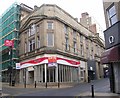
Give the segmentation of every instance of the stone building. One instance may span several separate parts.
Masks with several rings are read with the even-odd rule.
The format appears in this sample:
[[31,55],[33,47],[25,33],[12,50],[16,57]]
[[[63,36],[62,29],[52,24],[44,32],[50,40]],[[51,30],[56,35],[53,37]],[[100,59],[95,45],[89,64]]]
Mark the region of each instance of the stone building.
[[[56,5],[46,4],[41,5],[40,7],[34,6],[34,9],[24,4],[13,4],[0,18],[0,35],[1,33],[0,39],[2,43],[0,43],[0,53],[2,53],[2,61],[0,61],[0,66],[2,66],[2,81],[11,83],[14,78],[16,82],[22,83],[33,84],[36,80],[36,83],[46,83],[44,82],[55,83],[59,82],[62,83],[74,83],[87,82],[89,76],[91,80],[92,79],[98,79],[103,77],[103,65],[100,64],[100,57],[104,50],[104,44],[101,40],[98,33],[94,33],[89,29],[84,26],[68,13]],[[13,48],[7,47],[3,44],[5,40],[11,40],[15,42]],[[12,70],[10,71],[9,66]],[[11,50],[11,54],[9,54],[10,52]],[[17,65],[16,67],[16,63],[18,63]]]
[[[95,76],[90,78],[93,79],[96,77],[96,79],[103,77],[103,67],[100,63],[100,57],[104,50],[104,45],[100,39],[99,35],[97,34],[98,33],[94,34],[92,32],[82,25],[74,18],[68,13],[56,5],[46,4],[44,4],[39,7],[35,6],[35,9],[26,17],[21,20],[21,23],[19,39],[19,61],[21,66],[20,73],[20,83],[24,83],[24,80],[27,84],[31,84],[35,82],[40,83],[52,82],[71,83],[76,82],[76,83],[88,81],[88,75],[91,76]],[[88,67],[88,62],[91,62],[92,66]]]

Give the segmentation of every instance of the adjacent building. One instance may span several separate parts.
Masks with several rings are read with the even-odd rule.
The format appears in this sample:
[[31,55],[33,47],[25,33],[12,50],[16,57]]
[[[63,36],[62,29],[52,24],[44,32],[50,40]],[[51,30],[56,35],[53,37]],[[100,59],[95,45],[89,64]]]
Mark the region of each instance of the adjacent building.
[[[1,41],[0,46],[0,53],[2,54],[2,58],[0,62],[0,65],[2,69],[2,81],[7,82],[11,79],[9,78],[13,79],[18,76],[17,75],[17,74],[15,70],[16,69],[15,64],[19,62],[19,51],[18,47],[19,41],[19,34],[20,24],[20,20],[24,17],[22,13],[27,13],[29,14],[32,9],[31,10],[29,6],[29,10],[26,5],[23,4],[20,4],[20,5],[16,3],[15,3],[9,7],[6,11],[6,12],[3,13],[0,18],[0,43]],[[13,47],[5,46],[5,41],[8,40],[13,41],[14,45]]]
[[[12,66],[13,67],[17,61],[18,59],[18,54],[16,54],[17,50],[18,50],[17,47],[18,42],[19,26],[20,26],[19,19],[19,6],[16,4],[14,4],[1,16],[0,21],[1,26],[0,31],[1,34],[0,39],[0,51],[2,55],[2,62],[0,62],[0,66],[2,66],[2,74],[3,82],[6,78],[6,77],[8,78],[9,77],[6,70],[9,66]],[[7,39],[10,40],[14,40],[14,48],[11,50],[11,48],[9,47],[4,46],[5,39],[6,41]],[[11,53],[9,52],[12,51],[12,55],[8,55]]]
[[97,31],[97,27],[95,23],[93,23],[93,21],[92,16],[91,18],[87,12],[85,12],[81,14],[80,23],[92,32],[94,33],[92,34],[99,33]]
[[[104,44],[104,40],[103,39],[99,37],[99,33],[103,33],[101,32],[99,32],[98,24],[94,22],[93,23],[94,19],[92,17],[91,18],[87,12],[85,12],[81,14],[80,23],[86,28],[91,31],[92,35],[95,35],[92,37],[91,35],[91,38],[89,39],[93,40],[94,39],[97,43],[98,41],[99,45],[103,46]],[[97,63],[99,67],[100,65],[99,59],[100,61],[99,57],[100,59],[100,55],[96,54],[95,53],[95,58],[94,59],[88,58],[87,64],[88,68],[88,77],[90,77],[92,79],[97,79],[100,77],[96,75],[98,74],[95,73],[97,69],[96,66]],[[99,69],[99,70],[101,74],[101,69]],[[102,66],[104,66],[103,70],[105,67],[105,65]],[[97,45],[95,46],[99,48]],[[92,70],[90,69],[94,69],[94,71]],[[99,50],[98,51],[99,53]],[[97,54],[97,51],[96,52]],[[100,76],[101,78],[101,75]],[[94,77],[91,77],[92,76]]]
[[104,31],[105,41],[105,46],[106,50],[103,54],[101,60],[101,61],[103,64],[107,64],[109,66],[109,70],[110,82],[111,91],[116,93],[120,93],[120,81],[119,83],[120,79],[120,70],[119,72],[120,68],[120,1],[118,0],[118,2],[109,2],[105,1],[103,2],[104,10],[106,25],[107,29]]
[[[17,63],[21,63],[19,67],[18,65],[16,70],[17,76],[16,81],[20,83],[23,83],[32,84],[36,82],[37,84],[42,83],[59,83],[57,82],[64,83],[74,83],[87,82],[89,76],[89,79],[98,79],[103,77],[103,65],[100,64],[100,57],[104,50],[104,44],[101,40],[98,33],[94,33],[90,30],[84,26],[68,13],[56,5],[48,4],[44,4],[39,7],[35,6],[34,5],[34,9],[31,8],[26,5],[22,4],[19,5],[19,27],[17,30],[19,34],[18,35],[18,43],[16,44],[18,51],[19,52],[16,52],[18,56]],[[10,60],[9,58],[6,60],[1,62],[3,69],[2,71],[4,74],[7,69],[9,65]],[[10,32],[6,32],[6,36],[9,35]],[[5,66],[4,62],[9,61]],[[4,46],[4,41],[1,46],[5,47]],[[3,56],[2,55],[3,59],[7,59]],[[6,53],[8,58],[8,51]],[[13,57],[12,59],[12,63],[14,61]],[[3,33],[2,29],[0,33]],[[6,46],[6,50],[8,50],[8,46],[7,48]],[[13,65],[13,68],[15,68],[15,65]],[[0,38],[3,39],[3,37]],[[12,38],[9,39],[12,40]],[[12,75],[15,76],[15,74]]]

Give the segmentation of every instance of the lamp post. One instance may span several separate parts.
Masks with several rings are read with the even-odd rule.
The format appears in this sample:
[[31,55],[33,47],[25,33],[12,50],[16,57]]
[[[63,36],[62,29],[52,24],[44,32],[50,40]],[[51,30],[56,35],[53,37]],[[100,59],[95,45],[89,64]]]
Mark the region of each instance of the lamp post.
[[58,88],[60,88],[60,76],[59,73],[60,75],[59,69],[60,71],[59,65],[58,63]]
[[[15,37],[14,38],[13,37],[9,39],[7,39],[4,41],[4,46],[7,46],[9,48],[9,60],[11,61],[9,62],[9,66],[8,66],[8,74],[9,74],[9,85],[11,86],[11,83],[14,82],[12,80],[13,79],[13,66],[12,65],[13,65],[13,60],[12,59],[13,57],[12,57],[12,54],[13,54],[12,48],[13,49],[14,46],[14,40],[16,40],[16,38],[18,38],[18,35]],[[10,32],[13,32],[14,33],[15,32],[15,34],[17,34],[19,30],[16,28],[16,26],[14,28],[9,25],[9,26],[6,27],[10,30]],[[8,31],[7,33],[9,33]],[[12,33],[11,33],[12,34]],[[9,38],[9,37],[8,38]],[[13,38],[13,39],[12,38]]]
[[14,45],[14,41],[12,40],[5,40],[4,45],[5,46],[9,47],[9,51],[10,59],[10,65],[8,67],[8,71],[10,76],[9,80],[9,84],[11,87],[12,77],[13,72],[12,61],[12,49]]
[[12,63],[12,46],[9,47],[10,51],[9,50],[10,54],[10,73],[9,71],[10,77],[9,84],[11,87],[12,79],[13,70]]

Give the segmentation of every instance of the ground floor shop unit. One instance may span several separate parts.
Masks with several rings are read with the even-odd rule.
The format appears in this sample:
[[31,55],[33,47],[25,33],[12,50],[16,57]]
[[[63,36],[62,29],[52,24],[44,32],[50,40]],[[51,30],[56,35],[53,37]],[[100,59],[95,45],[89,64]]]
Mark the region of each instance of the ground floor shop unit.
[[[24,83],[26,81],[27,84],[33,84],[36,80],[36,83],[40,83],[53,82],[78,82],[80,81],[80,77],[78,76],[79,72],[79,68],[75,67],[74,67],[63,65],[58,64],[56,67],[48,67],[48,65],[46,64],[42,65],[35,66],[34,68],[31,67],[23,69],[20,71],[20,79],[21,81],[19,82]],[[34,70],[29,70],[32,69]]]
[[88,80],[94,80],[99,79],[104,77],[103,70],[103,65],[99,63],[101,62],[93,59],[92,60],[88,59],[87,63],[88,71]]
[[75,83],[84,82],[87,74],[86,73],[86,67],[85,65],[81,66],[80,65],[80,61],[78,60],[76,60],[68,58],[57,56],[51,55],[53,56],[48,56],[40,57],[36,59],[26,60],[25,62],[21,62],[21,67],[19,77],[20,75],[20,83],[22,83],[22,85],[25,81],[27,85],[28,84],[32,84],[36,82],[37,84],[42,83],[47,83],[45,82],[54,83],[59,83],[57,82],[64,83],[69,83],[67,82],[71,83],[73,82]]
[[106,64],[107,64],[109,68],[109,72],[110,84],[111,91],[115,93],[120,93],[120,45],[116,45],[118,46],[115,46],[111,48],[106,50],[103,54],[101,58],[101,63]]

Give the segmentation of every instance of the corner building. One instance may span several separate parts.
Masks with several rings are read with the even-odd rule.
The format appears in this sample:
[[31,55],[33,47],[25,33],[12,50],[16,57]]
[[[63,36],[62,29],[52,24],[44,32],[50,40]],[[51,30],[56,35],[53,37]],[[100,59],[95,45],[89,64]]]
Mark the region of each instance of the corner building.
[[[101,54],[104,50],[104,46],[97,35],[93,35],[93,33],[83,26],[77,21],[69,14],[59,7],[57,5],[43,4],[43,5],[39,7],[35,6],[34,11],[26,17],[21,20],[20,34],[19,39],[20,37],[19,50],[19,58],[21,66],[20,73],[20,83],[24,83],[24,81],[28,84],[33,84],[36,80],[36,84],[49,82],[50,83],[58,83],[56,82],[65,83],[76,83],[88,81],[88,70],[91,70],[92,73],[91,76],[94,76],[98,79],[102,77],[103,77],[103,67],[100,63],[100,58]],[[89,69],[87,65],[88,59],[94,60],[95,62],[95,66],[90,68]]]

